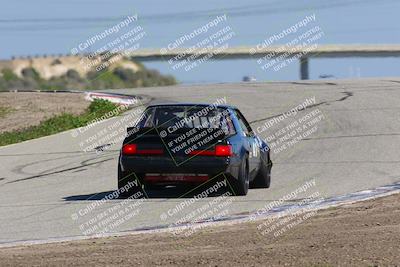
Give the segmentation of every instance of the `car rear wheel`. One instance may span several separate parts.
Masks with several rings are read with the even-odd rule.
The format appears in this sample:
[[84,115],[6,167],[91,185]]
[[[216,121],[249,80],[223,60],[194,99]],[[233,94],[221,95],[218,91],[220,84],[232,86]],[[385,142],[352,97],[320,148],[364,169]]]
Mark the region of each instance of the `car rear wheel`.
[[271,163],[268,158],[268,162],[264,162],[264,160],[262,160],[260,168],[257,175],[252,183],[252,188],[268,188],[270,187],[271,179]]
[[249,188],[249,167],[247,158],[244,158],[240,166],[239,172],[238,179],[232,179],[232,181],[233,193],[238,196],[246,196]]
[[[119,165],[118,167],[118,188],[120,191],[120,197],[123,198],[128,198],[140,192],[143,194],[142,186],[141,185],[140,181],[135,182],[137,179],[134,173],[130,173],[122,171]],[[127,190],[124,189],[126,188]],[[139,197],[140,198],[143,196]]]

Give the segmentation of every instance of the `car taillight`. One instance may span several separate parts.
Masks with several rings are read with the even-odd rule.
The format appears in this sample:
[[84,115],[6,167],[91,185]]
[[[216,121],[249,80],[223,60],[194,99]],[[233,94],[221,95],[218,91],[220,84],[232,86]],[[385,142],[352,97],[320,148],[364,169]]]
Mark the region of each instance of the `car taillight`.
[[215,156],[232,156],[232,149],[231,145],[216,145],[215,148]]
[[195,150],[190,152],[189,155],[193,155],[210,156],[224,156],[224,157],[228,156],[232,156],[232,150],[231,145],[216,145],[215,148],[215,150]]
[[163,149],[137,149],[137,145],[135,144],[125,144],[122,149],[122,153],[125,155],[160,155],[164,153]]
[[122,149],[122,154],[127,155],[133,155],[137,153],[137,145],[135,144],[125,144]]

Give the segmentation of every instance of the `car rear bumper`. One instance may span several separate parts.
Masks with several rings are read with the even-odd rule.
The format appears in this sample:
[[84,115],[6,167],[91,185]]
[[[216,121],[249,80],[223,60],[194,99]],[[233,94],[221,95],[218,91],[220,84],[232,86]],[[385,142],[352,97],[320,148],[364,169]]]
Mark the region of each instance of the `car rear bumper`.
[[211,178],[218,174],[231,172],[231,159],[228,157],[197,156],[192,158],[177,158],[174,160],[168,157],[150,156],[143,157],[137,156],[120,156],[120,167],[125,172],[130,172],[138,174],[155,173],[162,173],[166,174],[170,173],[195,174],[207,174]]

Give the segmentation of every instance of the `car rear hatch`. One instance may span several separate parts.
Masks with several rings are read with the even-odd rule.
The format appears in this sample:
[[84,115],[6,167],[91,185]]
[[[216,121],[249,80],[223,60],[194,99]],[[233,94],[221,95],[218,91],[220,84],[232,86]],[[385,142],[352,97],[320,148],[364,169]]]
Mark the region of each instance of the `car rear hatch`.
[[228,136],[220,129],[199,129],[191,128],[177,129],[173,131],[161,128],[146,128],[136,129],[128,128],[128,133],[131,132],[124,142],[121,155],[121,162],[124,168],[130,171],[142,174],[148,174],[149,180],[156,180],[163,176],[166,180],[173,179],[174,175],[176,180],[204,180],[206,176],[215,175],[225,171],[229,163],[229,158],[232,154],[232,148],[227,140]]

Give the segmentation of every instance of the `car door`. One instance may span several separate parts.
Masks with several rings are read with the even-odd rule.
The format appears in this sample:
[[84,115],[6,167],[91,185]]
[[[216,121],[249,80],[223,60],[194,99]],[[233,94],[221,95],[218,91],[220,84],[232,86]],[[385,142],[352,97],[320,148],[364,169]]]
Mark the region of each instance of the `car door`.
[[244,117],[239,110],[235,109],[235,114],[238,120],[246,139],[249,144],[249,169],[250,173],[252,176],[256,175],[257,170],[260,165],[260,147],[257,139],[250,126],[250,125]]

